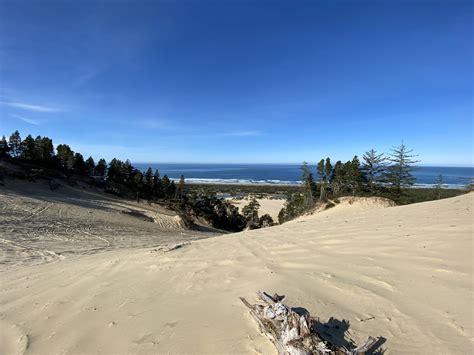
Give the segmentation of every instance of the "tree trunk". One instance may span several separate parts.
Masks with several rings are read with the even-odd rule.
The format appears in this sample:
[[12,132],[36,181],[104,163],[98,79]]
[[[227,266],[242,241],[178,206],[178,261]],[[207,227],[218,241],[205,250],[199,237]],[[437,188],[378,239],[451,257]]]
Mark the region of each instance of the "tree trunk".
[[260,330],[275,346],[279,355],[304,355],[327,354],[364,354],[374,346],[378,341],[371,337],[362,345],[350,350],[341,346],[337,346],[326,340],[318,333],[314,330],[313,320],[308,311],[301,308],[298,312],[282,303],[284,296],[280,296],[276,294],[272,297],[264,292],[258,291],[257,296],[264,304],[257,304],[251,305],[245,298],[241,297],[241,301],[250,309],[250,314],[257,324]]

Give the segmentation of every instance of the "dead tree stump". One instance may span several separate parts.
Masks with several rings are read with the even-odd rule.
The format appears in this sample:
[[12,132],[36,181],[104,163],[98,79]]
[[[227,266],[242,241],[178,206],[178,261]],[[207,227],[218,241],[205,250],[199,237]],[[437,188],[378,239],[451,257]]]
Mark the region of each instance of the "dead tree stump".
[[260,330],[276,347],[279,355],[304,355],[327,354],[349,354],[353,355],[360,354],[364,354],[376,343],[376,339],[369,337],[365,343],[353,349],[337,346],[322,338],[314,329],[313,324],[313,320],[308,312],[301,312],[297,313],[289,307],[282,303],[284,296],[280,296],[276,294],[273,297],[264,292],[258,291],[257,296],[264,304],[255,304],[251,305],[245,298],[241,297],[241,301],[249,308],[250,314],[257,324]]

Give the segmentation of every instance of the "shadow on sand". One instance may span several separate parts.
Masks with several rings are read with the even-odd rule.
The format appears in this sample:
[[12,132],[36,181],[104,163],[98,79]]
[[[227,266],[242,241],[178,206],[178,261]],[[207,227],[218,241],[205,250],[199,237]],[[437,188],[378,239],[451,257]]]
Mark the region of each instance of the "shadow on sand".
[[[316,317],[312,317],[312,330],[320,335],[320,337],[334,345],[348,349],[354,349],[357,345],[348,335],[350,326],[350,322],[347,320],[341,320],[331,317],[327,322],[323,323]],[[384,354],[386,350],[381,347],[386,342],[386,338],[379,336],[376,341],[365,354],[369,355]],[[309,312],[308,310],[302,307],[290,308],[296,313],[302,315]]]

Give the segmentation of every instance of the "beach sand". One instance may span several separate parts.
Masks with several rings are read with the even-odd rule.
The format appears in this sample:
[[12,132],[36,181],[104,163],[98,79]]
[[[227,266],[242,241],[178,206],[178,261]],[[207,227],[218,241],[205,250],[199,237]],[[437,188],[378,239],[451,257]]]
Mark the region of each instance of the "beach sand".
[[41,265],[10,267],[1,273],[0,353],[56,354],[65,353],[118,353],[275,354],[275,348],[257,329],[238,296],[252,300],[257,289],[287,295],[286,304],[306,308],[322,322],[348,320],[350,337],[359,342],[370,336],[384,336],[386,353],[434,353],[467,354],[473,351],[473,243],[473,193],[449,199],[398,207],[364,209],[362,202],[343,203],[329,210],[274,227],[195,241],[170,251],[158,248],[122,249],[87,255],[76,255]]

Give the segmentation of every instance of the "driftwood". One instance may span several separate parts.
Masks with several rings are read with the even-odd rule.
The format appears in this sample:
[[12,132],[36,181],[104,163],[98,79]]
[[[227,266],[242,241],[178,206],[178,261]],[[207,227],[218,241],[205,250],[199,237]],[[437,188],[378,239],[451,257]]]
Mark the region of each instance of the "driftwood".
[[374,346],[377,340],[370,336],[365,343],[360,346],[351,349],[331,343],[320,334],[316,330],[313,323],[314,319],[310,316],[309,312],[301,308],[293,309],[282,303],[285,296],[280,296],[276,294],[271,296],[264,292],[258,291],[257,296],[265,304],[250,304],[245,298],[241,297],[241,301],[250,309],[250,314],[259,327],[261,332],[267,336],[277,349],[279,355],[303,355],[326,354],[349,354],[353,355],[360,354],[364,354]]

